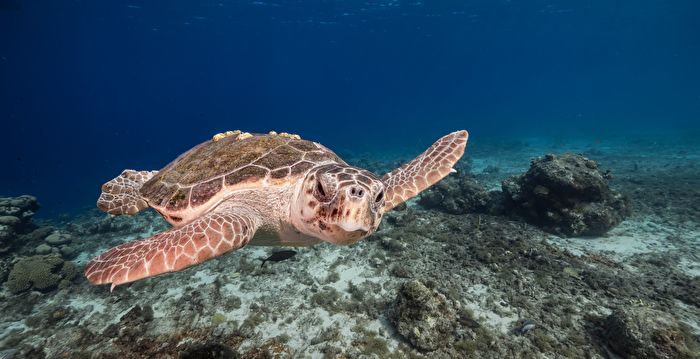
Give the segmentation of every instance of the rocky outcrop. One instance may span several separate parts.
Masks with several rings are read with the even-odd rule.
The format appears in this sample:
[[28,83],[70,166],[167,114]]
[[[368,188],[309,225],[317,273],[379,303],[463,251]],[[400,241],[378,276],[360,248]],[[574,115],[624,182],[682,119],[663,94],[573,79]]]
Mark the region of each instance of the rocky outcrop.
[[524,174],[506,179],[502,184],[507,208],[523,217],[529,222],[549,232],[563,236],[599,235],[603,234],[621,222],[629,213],[629,204],[625,196],[610,189],[608,183],[610,175],[599,170],[596,162],[579,155],[572,154],[554,155],[550,154],[532,161],[530,169]]
[[18,197],[12,197],[0,198],[0,217],[5,216],[12,216],[22,223],[30,223],[32,217],[39,208],[39,205],[35,197],[27,195],[23,195]]
[[0,198],[0,254],[10,250],[16,240],[21,235],[28,234],[37,228],[32,222],[32,217],[39,208],[39,205],[35,197],[27,195],[16,197],[4,197]]
[[473,178],[468,176],[456,176],[452,177],[448,177],[439,182],[423,193],[419,200],[419,204],[426,208],[439,210],[446,213],[454,214],[481,213],[496,214],[502,212],[502,194],[497,191],[488,191]]
[[397,297],[389,311],[389,317],[399,333],[415,347],[424,351],[433,351],[447,345],[454,336],[455,326],[458,321],[457,313],[444,295],[425,286],[422,282],[415,280],[405,283],[399,290]]
[[0,258],[0,284],[4,283],[6,280],[12,267],[10,260],[6,258]]
[[670,314],[646,307],[636,307],[632,306],[613,311],[607,318],[604,323],[605,330],[604,334],[607,344],[614,352],[623,357],[634,358],[700,358],[700,352],[689,331]]
[[153,229],[157,231],[166,229],[169,227],[159,214],[153,211],[145,211],[137,216],[118,216],[106,215],[101,212],[94,210],[75,220],[65,226],[64,230],[78,237],[106,234],[139,234],[148,230],[152,225],[157,227]]
[[56,231],[45,238],[45,242],[50,245],[53,246],[57,246],[69,243],[72,239],[72,236],[69,234]]

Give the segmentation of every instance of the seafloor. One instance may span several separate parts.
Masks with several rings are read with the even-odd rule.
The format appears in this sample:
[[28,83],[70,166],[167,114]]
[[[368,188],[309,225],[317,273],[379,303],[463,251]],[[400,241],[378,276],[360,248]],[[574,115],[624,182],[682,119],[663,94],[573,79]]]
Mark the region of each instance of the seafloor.
[[[546,154],[579,153],[597,162],[601,170],[611,171],[610,187],[628,198],[629,211],[624,221],[603,235],[565,237],[546,232],[516,216],[492,210],[445,210],[416,198],[404,208],[387,214],[379,231],[363,242],[344,248],[325,244],[299,249],[296,257],[261,267],[259,259],[269,256],[271,248],[249,247],[189,269],[118,287],[111,294],[108,286],[92,286],[69,265],[57,262],[51,272],[59,284],[10,286],[10,269],[38,252],[73,262],[79,271],[89,259],[109,247],[165,229],[167,225],[152,211],[133,217],[111,217],[92,209],[79,217],[33,222],[40,225],[1,255],[0,330],[0,349],[17,358],[143,358],[262,358],[273,357],[420,358],[568,358],[665,357],[699,358],[700,316],[700,150],[698,146],[644,138],[619,138],[606,141],[472,140],[458,171],[444,187],[466,179],[488,190],[499,190],[504,179],[527,171],[532,159]],[[347,159],[379,172],[392,167],[402,159],[357,156]],[[450,196],[473,196],[452,188]],[[46,246],[48,234],[58,232]]]

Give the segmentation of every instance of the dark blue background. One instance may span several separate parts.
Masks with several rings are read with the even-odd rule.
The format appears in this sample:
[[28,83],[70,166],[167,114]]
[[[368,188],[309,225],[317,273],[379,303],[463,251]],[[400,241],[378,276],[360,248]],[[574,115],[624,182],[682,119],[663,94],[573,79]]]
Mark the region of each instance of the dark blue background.
[[382,150],[410,145],[417,151],[443,133],[465,127],[474,139],[492,136],[557,135],[602,137],[609,134],[660,131],[682,133],[696,131],[700,112],[700,1],[615,1],[611,0],[567,1],[276,1],[272,2],[236,1],[16,1],[0,0],[0,117],[2,124],[2,158],[0,195],[35,194],[44,205],[43,215],[93,206],[101,184],[125,168],[157,169],[194,144],[228,128],[264,132],[271,130],[294,132],[332,147]]

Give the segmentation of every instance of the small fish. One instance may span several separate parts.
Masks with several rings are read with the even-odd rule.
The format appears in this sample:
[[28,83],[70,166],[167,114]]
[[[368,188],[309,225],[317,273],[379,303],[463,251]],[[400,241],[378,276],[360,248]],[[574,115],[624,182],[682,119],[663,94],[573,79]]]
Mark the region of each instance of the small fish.
[[536,326],[535,322],[531,320],[524,320],[521,325],[513,329],[512,333],[519,335],[524,335],[533,330]]
[[15,358],[15,357],[18,352],[18,350],[16,349],[8,349],[0,351],[0,359],[11,359]]
[[297,252],[293,250],[280,250],[282,251],[277,251],[272,253],[268,258],[262,259],[261,268],[262,268],[267,261],[277,262],[285,260],[290,258],[297,254]]

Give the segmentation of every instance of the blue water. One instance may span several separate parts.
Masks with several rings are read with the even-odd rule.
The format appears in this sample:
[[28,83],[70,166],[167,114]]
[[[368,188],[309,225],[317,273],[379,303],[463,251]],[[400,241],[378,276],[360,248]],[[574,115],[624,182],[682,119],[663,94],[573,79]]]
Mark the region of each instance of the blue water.
[[558,136],[599,138],[660,131],[689,139],[700,130],[700,2],[690,1],[425,1],[157,1],[1,1],[0,19],[0,115],[3,150],[0,195],[35,194],[41,201],[45,217],[93,206],[101,184],[125,168],[158,169],[180,153],[216,133],[234,128],[257,133],[272,130],[293,132],[336,149],[371,149],[377,152],[409,144],[419,150],[444,133],[463,128],[470,130],[473,140],[497,136]]

